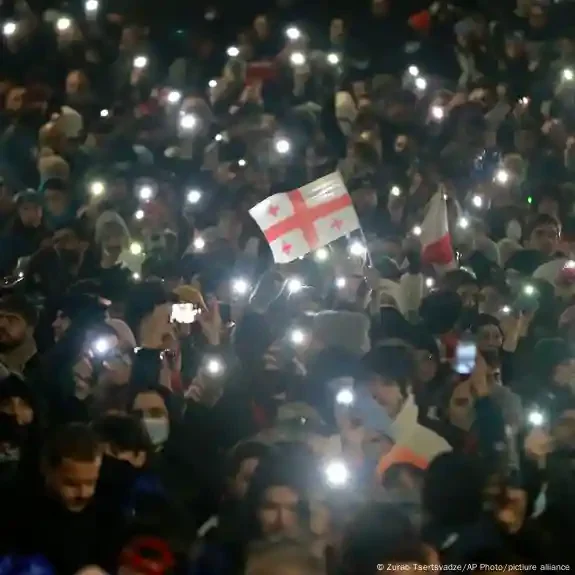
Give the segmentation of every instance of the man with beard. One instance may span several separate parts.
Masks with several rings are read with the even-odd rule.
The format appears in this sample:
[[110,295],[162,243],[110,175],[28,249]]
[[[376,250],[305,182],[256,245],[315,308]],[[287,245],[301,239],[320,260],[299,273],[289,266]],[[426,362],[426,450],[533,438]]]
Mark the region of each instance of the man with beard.
[[23,374],[33,366],[37,358],[37,350],[34,335],[34,331],[38,318],[36,308],[22,295],[11,295],[0,299],[0,361],[10,371]]

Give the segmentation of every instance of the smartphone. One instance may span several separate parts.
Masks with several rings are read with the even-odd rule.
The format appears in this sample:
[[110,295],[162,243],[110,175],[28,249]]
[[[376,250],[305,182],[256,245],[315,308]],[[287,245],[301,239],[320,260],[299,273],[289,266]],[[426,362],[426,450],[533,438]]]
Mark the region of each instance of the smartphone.
[[462,375],[468,375],[472,373],[475,368],[477,349],[475,342],[471,338],[467,337],[458,342],[455,352],[454,368],[456,372]]
[[172,305],[171,316],[170,318],[171,322],[177,323],[190,324],[196,321],[198,316],[201,312],[201,308],[195,304],[189,303],[180,303]]

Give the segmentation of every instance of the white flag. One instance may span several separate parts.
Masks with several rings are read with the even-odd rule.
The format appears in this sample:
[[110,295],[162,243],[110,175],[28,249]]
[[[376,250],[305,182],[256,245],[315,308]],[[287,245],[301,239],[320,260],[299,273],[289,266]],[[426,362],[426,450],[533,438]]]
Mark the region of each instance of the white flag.
[[271,248],[275,262],[286,263],[296,259],[360,228],[359,220],[353,206],[351,198],[339,173],[334,172],[291,192],[276,194],[259,203],[250,210],[250,214],[262,230]]

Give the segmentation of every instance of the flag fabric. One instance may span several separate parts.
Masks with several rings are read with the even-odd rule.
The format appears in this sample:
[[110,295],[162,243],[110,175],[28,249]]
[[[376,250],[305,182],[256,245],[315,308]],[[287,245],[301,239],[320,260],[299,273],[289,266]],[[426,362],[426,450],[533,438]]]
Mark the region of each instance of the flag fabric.
[[448,224],[447,209],[443,192],[440,189],[431,199],[423,222],[421,228],[422,261],[427,264],[432,264],[444,266],[450,265],[455,261]]
[[276,263],[287,263],[303,256],[361,227],[351,199],[339,172],[334,172],[290,192],[274,194],[252,208],[250,214],[261,229],[269,244]]

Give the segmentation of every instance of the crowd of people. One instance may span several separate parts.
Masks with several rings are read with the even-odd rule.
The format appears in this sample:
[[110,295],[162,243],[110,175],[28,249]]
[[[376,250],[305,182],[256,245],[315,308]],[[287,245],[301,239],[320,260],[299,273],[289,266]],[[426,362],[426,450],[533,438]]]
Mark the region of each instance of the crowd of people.
[[[383,570],[415,572],[446,567],[472,572],[571,569],[575,526],[575,190],[575,33],[570,2],[435,2],[428,6],[383,0],[348,8],[280,1],[251,14],[248,6],[165,5],[176,21],[158,17],[161,6],[98,2],[41,6],[18,0],[0,3],[0,553],[0,574],[239,575],[371,575]],[[281,195],[327,176],[338,179],[360,227],[329,242],[318,223],[311,246],[308,221],[295,221],[273,238],[307,225],[305,256],[278,258],[271,236],[251,209]]]

